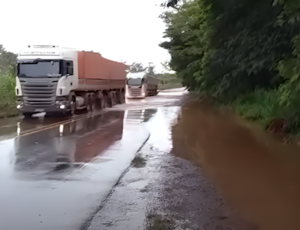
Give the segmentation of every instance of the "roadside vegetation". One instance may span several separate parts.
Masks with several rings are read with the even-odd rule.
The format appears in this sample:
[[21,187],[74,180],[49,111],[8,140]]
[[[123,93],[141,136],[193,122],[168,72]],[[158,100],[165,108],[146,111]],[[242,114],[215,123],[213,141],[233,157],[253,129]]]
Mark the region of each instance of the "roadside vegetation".
[[171,56],[170,66],[181,80],[183,85],[194,91],[198,91],[201,96],[211,98],[220,105],[230,107],[236,112],[248,119],[259,121],[265,128],[275,119],[283,119],[285,126],[292,133],[300,133],[300,15],[300,2],[295,0],[286,0],[282,1],[274,0],[190,0],[186,1],[182,0],[174,8],[170,8],[160,16],[167,26],[165,33],[166,41],[161,43],[161,47],[168,50]]
[[182,85],[181,81],[177,76],[176,74],[170,73],[166,73],[162,74],[158,74],[157,73],[156,78],[160,79],[158,87],[159,90],[163,90],[175,88],[179,88],[183,86]]
[[16,108],[15,84],[16,62],[16,55],[10,52],[7,52],[1,44],[0,47],[0,118],[5,117],[15,116],[19,114],[18,110]]

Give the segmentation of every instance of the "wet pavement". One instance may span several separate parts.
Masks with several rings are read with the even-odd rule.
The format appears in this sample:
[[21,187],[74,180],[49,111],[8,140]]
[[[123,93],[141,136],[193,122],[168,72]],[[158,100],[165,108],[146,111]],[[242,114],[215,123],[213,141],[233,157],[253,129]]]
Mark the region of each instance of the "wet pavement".
[[[10,230],[20,229],[29,230],[60,229],[64,230],[87,229],[96,215],[102,208],[113,188],[129,167],[137,152],[145,143],[150,135],[150,140],[164,149],[169,149],[172,145],[169,127],[170,123],[176,118],[179,110],[179,102],[185,95],[183,89],[161,92],[157,97],[150,97],[143,100],[128,100],[126,105],[121,105],[92,114],[79,114],[72,117],[46,117],[38,115],[32,119],[25,119],[18,117],[0,120],[0,180],[1,184],[0,195],[1,213],[0,217],[1,229]],[[150,123],[155,118],[156,123]]]
[[[234,229],[245,230],[257,230],[257,226],[251,224],[245,221],[239,213],[228,206],[223,199],[221,195],[217,190],[207,179],[203,174],[201,169],[192,163],[174,155],[172,151],[174,147],[173,126],[177,124],[181,117],[181,105],[174,106],[158,107],[156,113],[145,124],[145,128],[150,132],[150,138],[137,154],[133,161],[131,166],[128,171],[115,187],[110,195],[105,201],[103,205],[84,229],[93,230],[121,230],[125,229],[136,230],[142,229],[149,230],[230,230]],[[180,149],[184,152],[188,149]]]

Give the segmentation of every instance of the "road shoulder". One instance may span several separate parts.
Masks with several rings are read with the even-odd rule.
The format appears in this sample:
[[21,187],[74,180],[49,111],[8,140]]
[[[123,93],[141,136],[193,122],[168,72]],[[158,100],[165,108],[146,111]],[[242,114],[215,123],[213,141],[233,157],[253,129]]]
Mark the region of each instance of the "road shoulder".
[[161,152],[153,147],[151,144],[147,143],[138,153],[126,175],[122,178],[113,191],[103,207],[94,217],[88,229],[89,230],[104,229],[102,230],[111,229],[117,230],[130,229],[130,230],[143,229],[151,230],[158,229],[217,229],[228,229],[253,230],[257,228],[247,223],[235,212],[224,203],[222,197],[218,194],[216,190],[203,176],[200,168],[187,161],[167,153]]

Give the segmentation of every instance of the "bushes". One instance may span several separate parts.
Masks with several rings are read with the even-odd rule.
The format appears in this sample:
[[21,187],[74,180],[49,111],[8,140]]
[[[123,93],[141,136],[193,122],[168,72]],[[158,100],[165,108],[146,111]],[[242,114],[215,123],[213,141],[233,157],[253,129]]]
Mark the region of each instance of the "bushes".
[[282,116],[278,99],[278,91],[272,91],[256,90],[254,91],[247,94],[244,94],[237,98],[231,106],[232,106],[235,112],[236,112],[245,118],[251,120],[260,120],[265,127],[272,119]]
[[11,75],[7,74],[3,75],[0,75],[0,117],[5,117],[14,116],[20,113],[18,111],[16,108],[16,104],[15,87],[15,77]]
[[175,75],[177,74],[163,74],[163,75],[159,77],[160,81],[158,86],[159,90],[163,90],[167,89],[178,88],[182,87],[182,85],[181,80]]
[[183,84],[192,90],[196,90],[224,105],[233,106],[236,112],[249,119],[262,121],[263,124],[273,118],[280,117],[290,121],[291,127],[300,128],[300,25],[300,1],[292,0],[281,1],[277,0],[191,0],[186,2],[176,10],[166,13],[162,16],[167,26],[165,36],[170,41],[162,42],[161,47],[169,50],[171,57],[170,65],[182,80]]
[[18,115],[19,113],[16,107],[15,85],[16,83],[15,77],[16,69],[16,63],[17,55],[7,51],[4,49],[3,45],[0,44],[0,117],[5,117]]

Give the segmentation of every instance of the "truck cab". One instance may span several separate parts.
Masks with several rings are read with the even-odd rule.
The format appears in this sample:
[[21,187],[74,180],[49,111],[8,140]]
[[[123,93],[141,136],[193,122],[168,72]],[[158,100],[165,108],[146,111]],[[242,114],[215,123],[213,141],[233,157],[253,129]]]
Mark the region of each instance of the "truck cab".
[[17,106],[18,110],[26,116],[30,116],[34,113],[41,112],[60,112],[70,109],[70,92],[78,86],[77,53],[75,49],[65,48],[59,48],[56,46],[28,46],[28,48],[20,52],[17,59],[17,67],[16,86]]
[[148,73],[144,72],[131,72],[127,74],[127,88],[126,90],[127,94],[127,98],[144,98],[147,96],[154,96],[158,94],[158,87],[159,79],[149,75]]
[[147,74],[143,72],[139,72],[137,73],[128,73],[127,76],[127,88],[126,90],[127,94],[127,98],[145,98],[147,93]]

